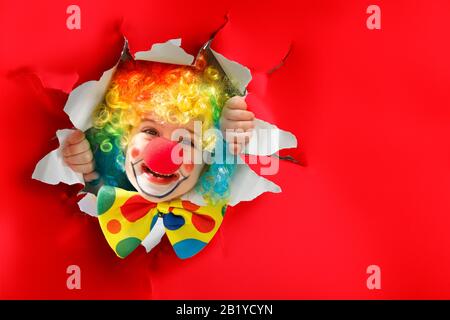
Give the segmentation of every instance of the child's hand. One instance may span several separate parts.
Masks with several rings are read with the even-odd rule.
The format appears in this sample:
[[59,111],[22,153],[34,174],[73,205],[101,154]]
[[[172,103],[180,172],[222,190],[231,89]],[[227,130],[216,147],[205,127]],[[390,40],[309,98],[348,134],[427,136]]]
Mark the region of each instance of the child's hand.
[[64,143],[62,150],[63,157],[66,164],[74,171],[78,173],[82,173],[85,181],[88,182],[98,179],[99,176],[97,172],[94,171],[95,167],[93,156],[93,154],[90,148],[90,145],[82,131],[78,130],[68,136]]
[[231,98],[225,103],[220,120],[221,129],[226,141],[229,143],[231,153],[238,154],[242,151],[250,139],[252,132],[251,132],[254,127],[254,120],[255,116],[252,112],[247,110],[247,105],[244,97],[236,96]]

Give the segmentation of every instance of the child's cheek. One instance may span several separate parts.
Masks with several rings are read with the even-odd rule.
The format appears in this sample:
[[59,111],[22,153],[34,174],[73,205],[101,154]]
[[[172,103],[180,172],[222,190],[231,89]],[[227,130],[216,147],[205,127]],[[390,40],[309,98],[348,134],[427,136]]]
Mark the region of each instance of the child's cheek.
[[191,173],[194,167],[194,164],[192,163],[184,163],[183,166],[184,171],[187,173]]
[[136,147],[133,147],[131,150],[131,155],[132,159],[135,159],[139,157],[141,153],[140,149]]

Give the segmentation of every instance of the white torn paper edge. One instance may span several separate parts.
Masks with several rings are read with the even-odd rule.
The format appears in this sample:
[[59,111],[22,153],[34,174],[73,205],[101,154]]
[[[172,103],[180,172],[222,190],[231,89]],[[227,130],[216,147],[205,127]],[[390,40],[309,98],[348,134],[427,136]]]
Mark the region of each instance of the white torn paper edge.
[[[92,113],[97,104],[102,100],[118,63],[114,67],[106,71],[98,81],[90,81],[83,84],[72,91],[64,109],[69,116],[75,127],[84,131],[90,128]],[[264,156],[271,155],[282,149],[297,147],[296,137],[290,133],[262,120],[256,119],[254,133],[245,151],[248,154]],[[272,182],[260,176],[245,164],[239,164],[232,179],[230,194],[230,205],[235,205],[242,201],[250,201],[265,192],[280,192],[281,188]],[[46,183],[56,184],[60,182],[71,184],[83,182],[82,176],[74,172],[62,163],[62,158],[58,158],[54,150],[41,160],[36,167],[32,177]],[[192,65],[194,57],[188,54],[180,47],[182,39],[175,39],[162,43],[154,44],[150,50],[135,53],[135,60],[141,60],[182,65]],[[240,91],[244,92],[246,87],[251,80],[251,74],[248,68],[228,59],[214,50],[213,53],[230,80]],[[93,198],[86,195],[79,203],[80,209],[88,214],[95,215],[92,204]],[[188,200],[198,205],[205,205],[204,198],[193,190],[182,196],[182,199]],[[264,139],[263,132],[268,129],[273,130],[270,140]],[[60,170],[53,170],[56,166]]]
[[65,164],[61,151],[64,142],[68,135],[70,135],[75,130],[67,129],[57,130],[56,135],[59,142],[59,147],[48,154],[38,162],[32,175],[33,179],[39,180],[49,184],[55,185],[61,182],[71,185],[79,183],[84,184],[83,175],[75,172]]
[[163,220],[160,216],[156,222],[151,231],[145,238],[141,243],[141,245],[145,247],[147,253],[151,251],[161,240],[165,233],[165,228],[163,224]]
[[280,129],[276,126],[262,120],[255,118],[254,123],[255,127],[252,133],[252,135],[244,151],[245,154],[263,156],[270,156],[283,149],[296,148],[297,146],[297,138],[291,133]]
[[194,60],[194,56],[186,53],[181,47],[181,39],[174,39],[166,42],[162,43],[153,44],[152,48],[148,51],[144,51],[136,52],[135,57],[136,60],[140,60],[157,62],[173,64],[182,65],[191,65]]
[[[239,177],[236,179],[232,179],[230,187],[230,190],[234,190],[230,194],[230,199],[228,204],[231,206],[235,206],[237,204],[242,201],[250,201],[254,199],[260,195],[266,192],[278,193],[281,192],[281,188],[276,184],[269,180],[259,175],[251,169],[248,165],[242,164],[243,165],[238,165],[234,174],[234,177]],[[241,191],[240,193],[234,192],[235,189]]]
[[88,81],[80,85],[71,92],[65,105],[64,110],[69,117],[73,125],[80,130],[85,131],[92,127],[92,114],[95,108],[104,98],[105,93],[109,85],[111,79],[117,67],[117,63],[114,67],[104,72],[99,80]]
[[98,217],[97,202],[97,196],[91,193],[85,193],[84,197],[79,201],[78,200],[78,205],[81,211],[86,213],[94,217]]
[[250,70],[246,67],[234,61],[229,60],[219,53],[218,53],[211,49],[212,52],[215,57],[232,84],[241,92],[244,93],[248,84],[249,84],[252,78]]

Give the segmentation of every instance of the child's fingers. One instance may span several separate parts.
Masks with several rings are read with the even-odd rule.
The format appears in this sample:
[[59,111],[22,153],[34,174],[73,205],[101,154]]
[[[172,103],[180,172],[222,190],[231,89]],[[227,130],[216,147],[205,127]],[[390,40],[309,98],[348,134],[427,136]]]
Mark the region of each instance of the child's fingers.
[[235,96],[227,100],[224,106],[224,108],[235,109],[240,109],[245,110],[247,109],[247,105],[245,101],[245,98],[239,96]]
[[72,164],[77,165],[87,164],[93,161],[93,155],[91,151],[89,150],[72,156],[66,157],[64,157],[64,161],[68,164]]
[[227,130],[229,131],[225,131],[224,136],[225,136],[225,140],[229,143],[247,144],[249,141],[252,135],[252,131],[248,131],[244,132],[241,130],[237,131],[233,131]]
[[85,138],[85,134],[80,130],[76,130],[76,131],[72,133],[66,138],[65,143],[68,145],[76,144],[84,140]]
[[67,144],[63,146],[62,152],[63,156],[68,157],[82,153],[87,151],[90,150],[90,146],[88,141],[85,139],[75,144]]
[[229,148],[230,153],[235,154],[235,155],[239,154],[244,150],[245,146],[249,141],[253,133],[252,131],[244,131],[240,129],[239,129],[235,131],[228,130],[224,133],[225,137],[226,142],[227,141]]
[[85,181],[86,182],[90,182],[95,180],[99,178],[99,174],[95,171],[92,172],[87,174],[82,175],[84,176],[83,177]]
[[92,163],[78,165],[74,164],[69,164],[69,166],[73,171],[84,174],[88,174],[94,171],[94,162],[90,162]]
[[225,119],[222,120],[221,126],[222,130],[230,130],[228,129],[235,130],[239,129],[245,131],[255,128],[254,127],[254,122],[252,121],[237,121]]
[[250,111],[239,109],[231,109],[227,108],[223,110],[223,116],[225,119],[237,121],[246,121],[253,120],[255,117],[254,113]]

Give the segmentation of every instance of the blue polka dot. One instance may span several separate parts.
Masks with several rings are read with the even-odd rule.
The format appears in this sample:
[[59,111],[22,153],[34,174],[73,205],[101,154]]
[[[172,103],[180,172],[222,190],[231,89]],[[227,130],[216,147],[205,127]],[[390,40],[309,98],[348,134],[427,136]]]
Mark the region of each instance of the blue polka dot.
[[180,259],[184,259],[189,258],[195,255],[203,249],[206,245],[206,243],[196,239],[185,239],[173,245],[176,254]]
[[168,214],[164,214],[163,217],[163,222],[165,227],[170,230],[176,230],[183,226],[185,222],[184,218],[181,216],[174,215],[173,213],[169,212]]

